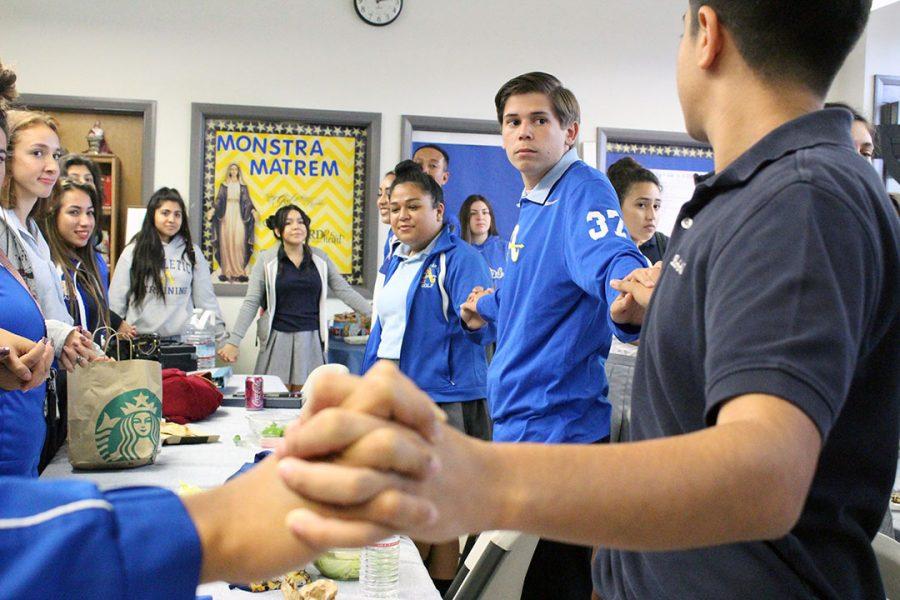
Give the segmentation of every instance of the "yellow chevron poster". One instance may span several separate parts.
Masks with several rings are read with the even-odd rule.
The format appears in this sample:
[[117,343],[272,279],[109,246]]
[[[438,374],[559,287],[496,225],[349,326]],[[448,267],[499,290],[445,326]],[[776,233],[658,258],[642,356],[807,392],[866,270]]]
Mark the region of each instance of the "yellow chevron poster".
[[364,200],[366,129],[357,127],[311,125],[294,122],[267,122],[221,119],[207,122],[204,159],[203,250],[211,264],[213,281],[220,284],[242,284],[246,282],[259,253],[274,246],[278,242],[264,222],[281,207],[290,204],[299,206],[311,219],[309,244],[324,251],[351,283],[362,283],[362,208]]

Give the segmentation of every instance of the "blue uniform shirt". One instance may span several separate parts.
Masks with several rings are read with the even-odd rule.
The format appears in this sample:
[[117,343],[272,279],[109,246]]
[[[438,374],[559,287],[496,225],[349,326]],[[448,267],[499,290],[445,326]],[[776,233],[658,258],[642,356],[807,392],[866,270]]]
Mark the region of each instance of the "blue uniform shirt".
[[508,242],[502,239],[498,236],[489,236],[483,244],[471,244],[475,249],[479,251],[486,261],[490,270],[493,286],[495,290],[499,288],[505,275],[506,255]]
[[691,201],[683,205],[644,324],[633,384],[631,441],[690,434],[715,424],[720,407],[730,399],[755,392],[780,397],[802,410],[819,429],[823,444],[810,490],[797,524],[782,538],[674,552],[634,552],[599,550],[593,575],[602,598],[817,598],[840,599],[885,598],[871,542],[881,523],[895,478],[900,418],[900,370],[897,365],[900,325],[900,226],[876,173],[855,151],[850,135],[851,117],[847,111],[830,109],[803,116],[776,129],[722,171],[698,184]]
[[[46,430],[44,415],[46,385],[42,384],[28,391],[0,391],[0,475],[12,475],[36,477],[38,464]],[[5,268],[0,266],[0,324],[0,328],[34,341],[41,339],[46,333],[44,318],[30,292]]]
[[407,301],[410,289],[421,275],[419,271],[433,248],[437,239],[436,237],[427,247],[413,257],[409,257],[409,247],[402,243],[393,253],[400,261],[390,279],[385,282],[378,299],[378,316],[382,325],[381,338],[377,353],[377,357],[395,360],[400,359],[407,321]]
[[616,327],[609,318],[609,306],[618,293],[609,286],[610,280],[625,277],[635,269],[645,267],[647,263],[625,231],[618,199],[606,176],[579,160],[575,151],[571,149],[520,202],[519,218],[508,245],[508,257],[503,284],[497,293],[482,298],[477,305],[480,314],[497,323],[498,345],[488,372],[488,395],[494,425],[494,439],[501,441],[592,443],[609,435],[610,406],[606,398],[607,386],[604,367],[613,333],[626,342],[637,338],[637,329]]

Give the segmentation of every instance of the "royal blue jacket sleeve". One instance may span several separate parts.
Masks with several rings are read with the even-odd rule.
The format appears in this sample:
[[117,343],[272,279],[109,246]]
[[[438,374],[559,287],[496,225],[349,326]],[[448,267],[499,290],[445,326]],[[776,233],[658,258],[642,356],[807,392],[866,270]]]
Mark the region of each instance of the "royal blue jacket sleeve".
[[197,532],[182,503],[173,493],[159,488],[129,488],[102,493],[92,483],[70,480],[53,481],[0,476],[0,578],[5,598],[54,598],[73,597],[99,599],[194,599],[199,580],[202,555]]
[[[465,302],[472,290],[477,286],[487,288],[492,285],[490,271],[486,263],[479,253],[470,247],[460,245],[454,254],[452,262],[448,267],[448,279],[446,287],[452,309],[459,317],[460,311],[460,306]],[[472,341],[480,345],[486,345],[492,343],[496,338],[496,327],[492,321],[485,326],[475,331],[462,327]]]
[[567,211],[568,221],[563,238],[566,266],[573,281],[590,296],[598,300],[605,309],[609,328],[623,343],[639,339],[640,327],[623,326],[613,322],[609,314],[609,308],[619,293],[610,286],[610,280],[624,278],[636,269],[646,268],[646,261],[626,231],[615,191],[606,179],[588,179],[575,189],[573,195],[565,200],[572,205]]
[[478,300],[476,307],[479,314],[482,318],[490,324],[495,324],[498,318],[500,303],[500,289],[496,289],[493,293],[482,297]]

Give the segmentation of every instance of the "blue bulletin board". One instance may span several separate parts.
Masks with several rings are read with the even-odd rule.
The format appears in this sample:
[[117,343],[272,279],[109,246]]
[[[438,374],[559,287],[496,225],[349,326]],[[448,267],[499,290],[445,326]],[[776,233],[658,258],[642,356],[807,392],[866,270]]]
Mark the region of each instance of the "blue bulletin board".
[[662,206],[659,217],[658,231],[670,235],[682,205],[692,197],[694,186],[694,175],[714,171],[714,157],[710,147],[694,140],[685,133],[599,128],[597,138],[597,165],[604,173],[608,167],[624,157],[630,157],[657,175],[662,186]]
[[[450,177],[444,188],[445,202],[448,210],[457,215],[464,200],[471,194],[479,194],[487,198],[493,207],[499,234],[505,239],[509,239],[518,217],[518,208],[516,204],[520,198],[523,187],[521,175],[509,162],[503,148],[497,146],[421,141],[413,141],[411,154],[427,143],[437,143],[450,157]],[[446,139],[445,135],[437,139]]]
[[464,200],[471,194],[479,194],[486,197],[493,207],[500,236],[508,239],[518,219],[517,203],[523,189],[521,175],[509,162],[503,149],[499,123],[492,120],[458,119],[403,115],[403,158],[410,158],[418,148],[426,144],[436,144],[446,151],[450,159],[449,169],[450,177],[444,188],[444,196],[448,211],[457,216]]

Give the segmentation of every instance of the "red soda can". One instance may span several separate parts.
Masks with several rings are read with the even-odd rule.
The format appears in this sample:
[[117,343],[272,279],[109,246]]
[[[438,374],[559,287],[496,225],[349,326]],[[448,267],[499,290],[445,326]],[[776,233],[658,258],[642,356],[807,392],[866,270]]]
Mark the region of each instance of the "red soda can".
[[251,411],[261,410],[264,408],[263,377],[259,376],[247,376],[245,384],[245,409]]

